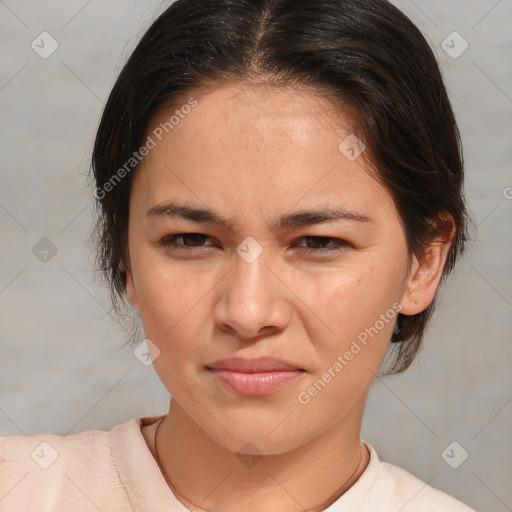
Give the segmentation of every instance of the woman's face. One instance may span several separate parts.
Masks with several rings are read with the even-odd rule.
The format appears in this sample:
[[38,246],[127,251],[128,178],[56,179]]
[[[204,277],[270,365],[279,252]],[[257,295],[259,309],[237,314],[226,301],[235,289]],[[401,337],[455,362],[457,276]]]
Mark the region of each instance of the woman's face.
[[[139,309],[146,337],[161,351],[154,362],[155,370],[175,401],[209,437],[236,452],[250,440],[260,453],[284,453],[344,424],[357,424],[362,414],[367,391],[384,358],[393,331],[400,302],[408,295],[408,255],[404,232],[395,206],[387,190],[368,174],[362,157],[347,125],[320,98],[297,90],[226,86],[195,97],[198,103],[192,108],[160,111],[147,132],[156,143],[135,173],[130,200],[128,295],[133,305]],[[232,357],[251,359],[268,356],[282,359],[294,368],[276,381],[277,372],[252,377],[231,371],[211,371],[215,361]],[[172,212],[172,205],[214,212],[227,223],[214,222],[211,215],[195,215],[195,220]],[[323,213],[328,209],[338,213],[334,221],[313,223],[315,215],[296,215],[305,211]],[[174,113],[174,122],[161,129]],[[272,389],[268,381],[281,383]]]

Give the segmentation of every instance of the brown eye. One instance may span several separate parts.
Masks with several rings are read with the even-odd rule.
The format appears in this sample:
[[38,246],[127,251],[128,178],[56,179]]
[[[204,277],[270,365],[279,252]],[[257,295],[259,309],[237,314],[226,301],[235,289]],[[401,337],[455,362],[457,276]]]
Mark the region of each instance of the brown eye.
[[206,240],[204,239],[211,238],[206,235],[197,233],[181,233],[179,234],[169,235],[161,239],[158,243],[160,246],[186,250],[189,249],[208,247],[201,244]]
[[[349,244],[343,240],[335,238],[330,237],[314,236],[305,236],[298,239],[303,240],[308,243],[312,243],[313,247],[309,247],[299,246],[307,252],[316,253],[325,253],[342,250]],[[326,247],[330,242],[334,242],[334,246]]]

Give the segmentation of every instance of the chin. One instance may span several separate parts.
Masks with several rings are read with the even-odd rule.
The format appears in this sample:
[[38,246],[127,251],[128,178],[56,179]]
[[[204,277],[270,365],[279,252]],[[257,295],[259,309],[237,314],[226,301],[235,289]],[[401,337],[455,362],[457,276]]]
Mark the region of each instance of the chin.
[[279,427],[286,415],[282,415],[276,420],[260,422],[255,418],[246,413],[238,420],[231,416],[223,416],[222,426],[230,424],[229,433],[215,422],[209,421],[203,431],[218,444],[236,454],[259,455],[276,455],[285,453],[295,449],[315,436],[315,432],[296,432],[288,426]]

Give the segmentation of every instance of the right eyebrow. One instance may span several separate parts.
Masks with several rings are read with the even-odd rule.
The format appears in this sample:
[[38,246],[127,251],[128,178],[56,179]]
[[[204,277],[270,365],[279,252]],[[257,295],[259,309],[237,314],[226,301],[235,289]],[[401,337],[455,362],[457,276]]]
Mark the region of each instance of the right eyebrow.
[[[310,226],[342,220],[363,223],[372,223],[373,221],[366,215],[361,212],[350,211],[340,205],[333,208],[322,208],[315,210],[302,210],[281,216],[275,224],[280,229],[292,228]],[[235,227],[235,223],[218,212],[212,209],[206,208],[198,208],[174,202],[165,202],[149,209],[146,213],[149,216],[165,216],[173,218],[177,217],[197,223],[216,224],[231,230]]]

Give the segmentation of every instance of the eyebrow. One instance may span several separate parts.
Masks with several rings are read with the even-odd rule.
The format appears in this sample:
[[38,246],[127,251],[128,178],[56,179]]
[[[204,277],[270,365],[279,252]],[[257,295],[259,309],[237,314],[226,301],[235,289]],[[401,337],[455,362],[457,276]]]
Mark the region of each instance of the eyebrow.
[[[315,210],[302,210],[281,216],[276,222],[278,229],[292,228],[310,226],[326,223],[340,221],[349,221],[361,223],[371,223],[373,222],[369,217],[362,213],[349,210],[341,206],[331,208],[323,208]],[[202,223],[218,225],[228,229],[233,229],[235,226],[233,222],[221,214],[212,209],[204,208],[197,208],[174,202],[165,202],[149,209],[145,214],[149,217],[153,217],[164,216],[172,218],[180,218],[198,223]]]

